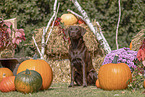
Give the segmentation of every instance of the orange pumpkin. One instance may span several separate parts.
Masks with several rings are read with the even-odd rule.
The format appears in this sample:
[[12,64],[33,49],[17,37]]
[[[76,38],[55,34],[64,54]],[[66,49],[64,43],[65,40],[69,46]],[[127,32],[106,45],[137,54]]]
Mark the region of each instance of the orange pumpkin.
[[15,87],[14,82],[15,76],[8,76],[10,77],[6,77],[1,81],[0,86],[0,91],[2,92],[6,92],[15,91],[16,90]]
[[99,82],[98,78],[96,81],[96,84],[97,88],[101,88]]
[[50,66],[47,62],[43,60],[40,60],[36,59],[38,60],[31,59],[30,60],[26,60],[21,63],[18,68],[17,73],[17,74],[21,72],[21,71],[25,71],[26,69],[33,70],[37,71],[39,74],[40,72],[40,74],[42,78],[42,85],[41,90],[44,90],[49,88],[52,82],[53,78],[53,74],[52,70]]
[[109,90],[118,90],[127,88],[127,87],[130,81],[131,83],[132,79],[131,71],[128,65],[124,63],[117,63],[118,56],[115,56],[115,57],[112,63],[106,64],[104,64],[104,65],[100,67],[98,75],[99,82],[102,89]]
[[73,14],[68,14],[70,13],[67,14],[63,14],[61,17],[61,22],[65,24],[63,25],[71,25],[76,24],[78,20],[77,19]]
[[[13,75],[12,71],[8,68],[3,67],[0,63],[0,83],[2,81],[3,77],[13,76]],[[5,75],[5,76],[2,75],[6,74]]]

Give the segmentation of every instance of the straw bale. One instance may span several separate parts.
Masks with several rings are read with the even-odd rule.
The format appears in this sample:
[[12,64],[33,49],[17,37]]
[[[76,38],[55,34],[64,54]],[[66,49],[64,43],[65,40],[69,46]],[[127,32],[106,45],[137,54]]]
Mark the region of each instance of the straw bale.
[[48,60],[48,65],[49,63],[51,67],[53,72],[53,82],[57,83],[58,82],[70,82],[70,61],[67,59],[63,59],[65,60]]
[[137,51],[138,51],[140,46],[141,46],[142,41],[145,37],[145,29],[143,29],[139,32],[138,33],[137,35],[133,37],[132,44],[132,50]]

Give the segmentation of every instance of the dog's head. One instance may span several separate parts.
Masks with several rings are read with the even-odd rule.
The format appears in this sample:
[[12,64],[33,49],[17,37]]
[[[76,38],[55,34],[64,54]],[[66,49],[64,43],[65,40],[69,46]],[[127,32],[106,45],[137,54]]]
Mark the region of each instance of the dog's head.
[[82,28],[84,27],[78,26],[71,26],[64,31],[66,35],[70,37],[70,39],[78,39],[83,36],[86,32],[86,29]]

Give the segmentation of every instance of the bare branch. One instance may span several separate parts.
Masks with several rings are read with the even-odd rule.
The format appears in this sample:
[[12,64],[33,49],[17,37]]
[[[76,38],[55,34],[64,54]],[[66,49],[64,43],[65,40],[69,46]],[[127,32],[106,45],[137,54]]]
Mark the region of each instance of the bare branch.
[[46,43],[46,45],[48,41],[51,33],[54,26],[55,21],[57,17],[57,14],[59,9],[60,3],[58,3],[57,12],[53,12],[56,14],[54,14],[55,16],[54,20],[52,24],[52,26],[49,33],[47,38]]
[[38,52],[39,52],[41,59],[44,59],[45,48],[48,41],[50,35],[52,31],[54,24],[55,23],[53,22],[51,30],[47,38],[46,43],[45,40],[45,36],[48,31],[48,27],[49,28],[52,21],[54,17],[55,17],[54,21],[55,21],[55,19],[56,19],[59,7],[60,4],[58,4],[57,12],[56,13],[57,0],[55,0],[53,11],[53,14],[48,23],[46,28],[43,28],[42,40],[41,41],[42,46],[41,47],[41,52],[38,46],[34,37],[33,35],[32,38],[36,47]]
[[[104,36],[102,32],[101,26],[100,26],[99,22],[96,22],[96,24],[97,24],[99,28],[100,36],[101,36],[100,39],[97,40],[102,40],[103,38],[104,43],[106,46],[106,48],[105,49],[109,51],[110,51],[112,50],[108,47],[110,47]],[[98,36],[97,38],[99,38]]]
[[121,15],[121,11],[120,0],[118,0],[119,8],[119,16],[117,25],[116,34],[116,42],[117,50],[119,48],[118,41],[118,31],[120,20]]
[[34,37],[34,36],[33,34],[32,38],[37,49],[37,50],[41,57],[42,57],[42,55],[38,46]]
[[41,55],[42,53],[41,59],[44,59],[43,55],[44,57],[44,55],[46,44],[45,43],[45,39],[46,31],[44,30],[46,30],[44,26],[43,31],[41,43]]
[[56,10],[57,0],[55,0],[54,7],[53,8],[53,12],[54,12],[48,23],[45,31],[47,32],[49,27],[50,27],[50,25],[52,21],[55,16]]

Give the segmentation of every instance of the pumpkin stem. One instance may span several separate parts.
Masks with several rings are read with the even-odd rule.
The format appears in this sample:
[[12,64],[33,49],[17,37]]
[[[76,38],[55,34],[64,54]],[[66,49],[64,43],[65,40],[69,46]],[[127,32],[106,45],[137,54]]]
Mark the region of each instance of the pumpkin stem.
[[29,74],[28,75],[30,74],[30,70],[28,69],[26,69],[25,74]]
[[112,62],[112,63],[117,64],[117,62],[118,58],[119,58],[117,54],[116,54]]

